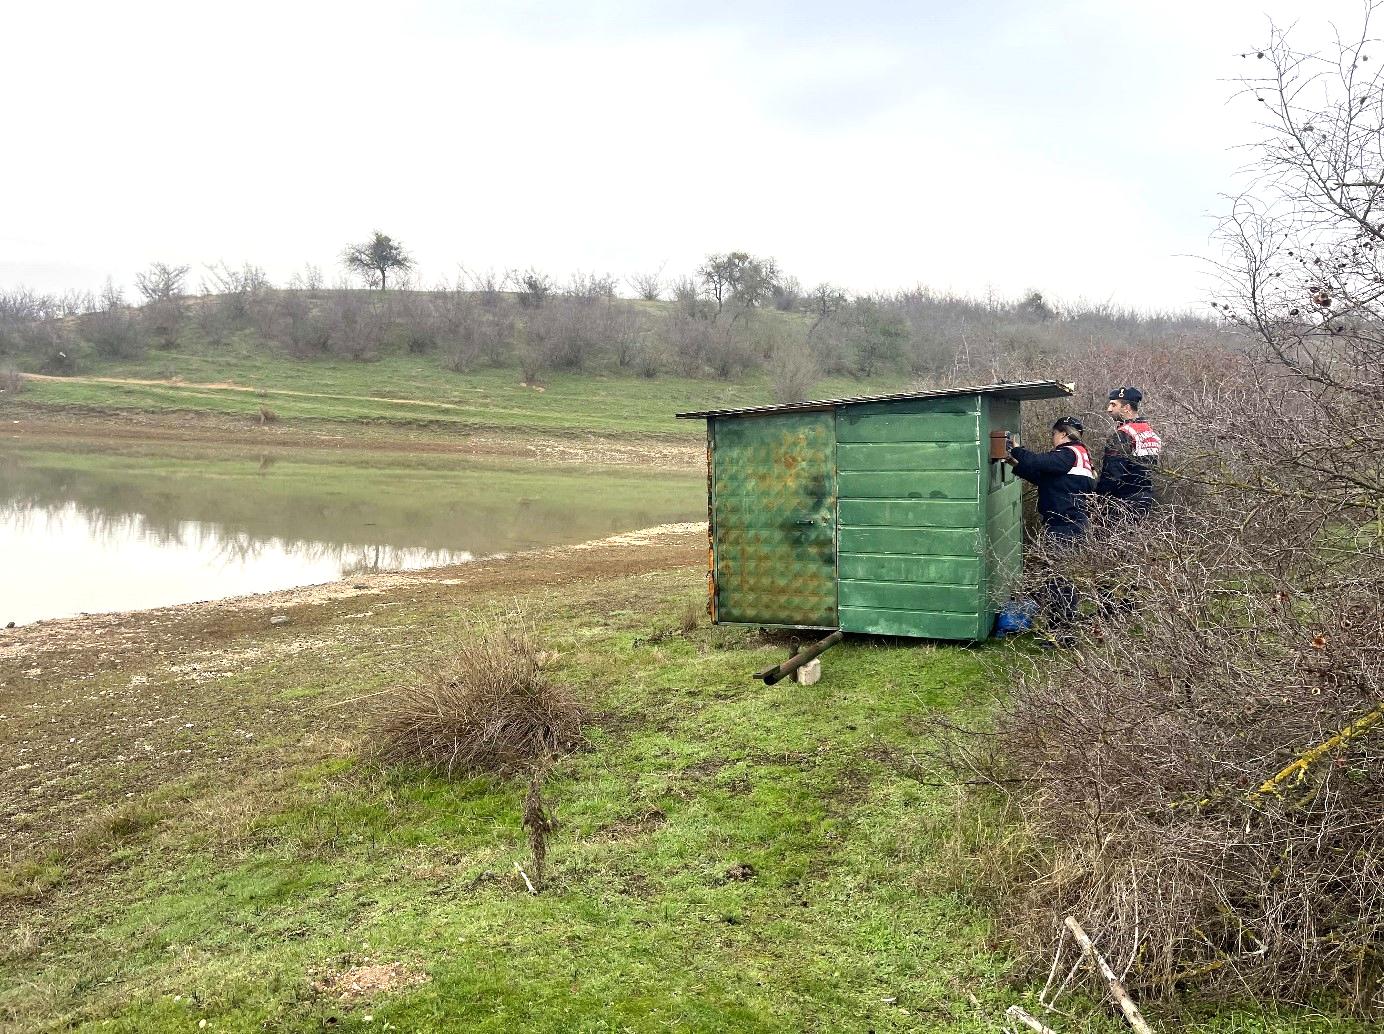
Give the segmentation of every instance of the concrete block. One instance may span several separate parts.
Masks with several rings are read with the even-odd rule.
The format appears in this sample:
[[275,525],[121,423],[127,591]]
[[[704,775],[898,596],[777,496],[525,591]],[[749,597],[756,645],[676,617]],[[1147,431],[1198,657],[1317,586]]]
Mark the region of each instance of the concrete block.
[[821,677],[822,667],[820,658],[816,658],[796,669],[794,673],[795,680],[801,685],[812,685],[818,682]]

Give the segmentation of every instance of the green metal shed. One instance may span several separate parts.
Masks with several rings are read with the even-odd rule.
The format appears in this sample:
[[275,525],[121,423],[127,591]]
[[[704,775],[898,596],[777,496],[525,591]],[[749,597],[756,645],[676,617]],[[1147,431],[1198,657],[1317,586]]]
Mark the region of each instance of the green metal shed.
[[1050,380],[677,414],[707,421],[709,517],[709,598],[714,622],[978,641],[990,636],[995,614],[1022,570],[1021,489],[1009,466],[992,458],[991,437],[1020,431],[1020,402],[1069,396],[1073,388]]

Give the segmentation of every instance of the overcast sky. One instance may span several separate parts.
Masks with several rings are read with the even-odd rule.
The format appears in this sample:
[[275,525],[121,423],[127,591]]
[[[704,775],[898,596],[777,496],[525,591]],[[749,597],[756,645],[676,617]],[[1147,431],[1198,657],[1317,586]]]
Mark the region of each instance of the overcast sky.
[[74,3],[50,0],[0,12],[0,79],[10,131],[0,170],[0,286],[98,288],[108,274],[127,286],[148,262],[203,263],[255,261],[280,283],[309,261],[336,280],[341,247],[380,228],[413,251],[426,284],[468,268],[538,267],[551,272],[689,272],[707,252],[740,249],[774,257],[807,285],[826,279],[860,292],[920,284],[972,294],[1040,289],[1051,296],[1162,309],[1204,306],[1209,231],[1257,132],[1252,102],[1228,103],[1244,50],[1266,39],[1266,14],[1320,36],[1329,17],[1353,26],[1361,4],[1224,0],[904,2],[423,2]]

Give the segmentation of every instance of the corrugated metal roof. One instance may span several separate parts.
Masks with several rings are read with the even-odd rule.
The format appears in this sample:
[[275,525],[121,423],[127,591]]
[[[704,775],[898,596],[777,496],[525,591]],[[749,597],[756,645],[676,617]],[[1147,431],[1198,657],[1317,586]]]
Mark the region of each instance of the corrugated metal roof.
[[919,391],[867,396],[683,413],[675,414],[679,418],[694,419],[738,415],[748,415],[816,409],[859,404],[960,396],[975,394],[989,394],[1020,401],[1060,398],[1073,395],[1075,385],[1052,381],[1029,381],[1000,383],[979,386]]

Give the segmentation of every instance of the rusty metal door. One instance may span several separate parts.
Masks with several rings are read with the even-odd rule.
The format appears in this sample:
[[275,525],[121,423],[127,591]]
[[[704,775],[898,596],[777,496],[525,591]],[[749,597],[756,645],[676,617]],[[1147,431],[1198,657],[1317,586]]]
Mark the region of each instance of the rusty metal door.
[[712,423],[712,513],[716,621],[823,628],[837,628],[836,511],[837,507],[835,417],[829,410],[717,418]]

